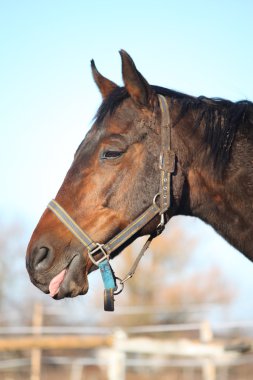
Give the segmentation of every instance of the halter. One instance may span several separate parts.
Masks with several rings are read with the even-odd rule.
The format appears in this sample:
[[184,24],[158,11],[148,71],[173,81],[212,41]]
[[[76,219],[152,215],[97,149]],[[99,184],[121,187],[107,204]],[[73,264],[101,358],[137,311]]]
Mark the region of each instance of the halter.
[[[104,293],[104,310],[109,311],[114,311],[114,295],[119,294],[123,289],[125,282],[133,276],[138,265],[142,257],[153,239],[163,232],[166,222],[167,222],[165,213],[169,209],[171,202],[171,175],[175,169],[175,155],[171,148],[171,125],[168,105],[164,96],[158,95],[161,112],[161,149],[159,161],[160,179],[160,185],[159,192],[154,197],[152,205],[148,208],[138,217],[124,229],[105,244],[94,242],[88,234],[80,228],[76,222],[71,217],[55,200],[50,201],[47,207],[55,214],[58,218],[85,247],[88,251],[88,255],[93,264],[99,267],[105,288]],[[156,228],[151,234],[141,250],[129,272],[123,280],[116,277],[109,263],[110,255],[119,248],[159,214],[160,216],[160,222]],[[119,281],[121,288],[118,292],[117,280]],[[156,203],[159,196],[159,207]]]

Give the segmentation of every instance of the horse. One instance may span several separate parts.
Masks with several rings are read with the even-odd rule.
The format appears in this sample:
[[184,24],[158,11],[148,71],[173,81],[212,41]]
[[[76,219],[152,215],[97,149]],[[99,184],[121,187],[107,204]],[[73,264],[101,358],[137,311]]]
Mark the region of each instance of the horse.
[[[127,52],[120,50],[124,86],[120,87],[100,73],[92,59],[91,67],[94,80],[102,95],[102,102],[94,119],[94,123],[75,153],[73,162],[55,198],[46,209],[32,235],[26,252],[26,266],[32,283],[42,291],[57,299],[82,295],[88,292],[88,274],[117,255],[138,236],[149,235],[154,239],[174,215],[185,215],[197,217],[214,228],[220,235],[249,259],[253,261],[253,245],[251,240],[253,232],[253,103],[246,100],[235,102],[219,98],[195,97],[162,87],[150,85],[140,72]],[[108,270],[105,266],[105,277]]]

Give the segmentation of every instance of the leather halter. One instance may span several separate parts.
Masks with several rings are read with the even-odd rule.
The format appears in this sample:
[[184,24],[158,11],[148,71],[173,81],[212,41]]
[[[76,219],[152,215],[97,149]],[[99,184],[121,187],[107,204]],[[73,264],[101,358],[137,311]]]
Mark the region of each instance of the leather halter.
[[[152,205],[148,208],[138,217],[124,229],[105,244],[94,242],[88,234],[80,228],[67,212],[54,200],[50,201],[47,207],[55,214],[58,218],[85,247],[88,251],[88,255],[93,264],[99,267],[101,272],[105,288],[105,292],[104,307],[106,311],[114,311],[114,295],[120,293],[117,290],[116,279],[118,279],[123,288],[124,283],[133,276],[140,260],[146,250],[154,237],[158,236],[163,230],[167,221],[165,214],[169,208],[171,203],[171,175],[174,171],[175,167],[175,155],[171,148],[171,127],[170,116],[167,102],[164,96],[158,95],[161,112],[161,149],[159,161],[160,177],[160,185],[159,192],[154,197]],[[142,249],[129,273],[123,280],[116,278],[109,263],[111,253],[119,248],[153,219],[159,214],[160,216],[160,222],[147,241]],[[159,207],[156,202],[159,196]],[[100,257],[96,260],[95,258],[96,254]]]

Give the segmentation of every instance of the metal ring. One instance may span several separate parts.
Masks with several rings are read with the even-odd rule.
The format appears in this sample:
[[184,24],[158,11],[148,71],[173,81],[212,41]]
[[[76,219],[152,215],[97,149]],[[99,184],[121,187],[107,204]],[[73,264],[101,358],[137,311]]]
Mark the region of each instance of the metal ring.
[[159,207],[157,203],[156,204],[157,197],[161,195],[159,192],[154,196],[153,201],[153,205],[157,205],[155,206]]
[[119,294],[123,291],[124,287],[124,284],[120,278],[116,277],[115,276],[115,280],[119,282],[119,284],[121,287],[120,291],[119,289],[118,291],[118,285],[116,284],[117,286],[115,292],[114,290],[114,295],[118,295]]

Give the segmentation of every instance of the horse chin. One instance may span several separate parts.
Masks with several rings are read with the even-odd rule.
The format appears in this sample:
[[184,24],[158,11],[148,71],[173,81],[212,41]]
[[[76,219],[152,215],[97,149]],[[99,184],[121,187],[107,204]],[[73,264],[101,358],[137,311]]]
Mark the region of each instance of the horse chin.
[[[72,298],[77,296],[87,294],[89,286],[88,284],[88,280],[85,268],[85,263],[82,256],[78,254],[73,258],[66,269],[61,272],[58,276],[63,272],[62,277],[59,281],[58,288],[51,294],[50,294],[53,298],[57,300],[69,297]],[[50,284],[54,281],[52,278]],[[49,286],[49,292],[50,290],[50,285]]]

